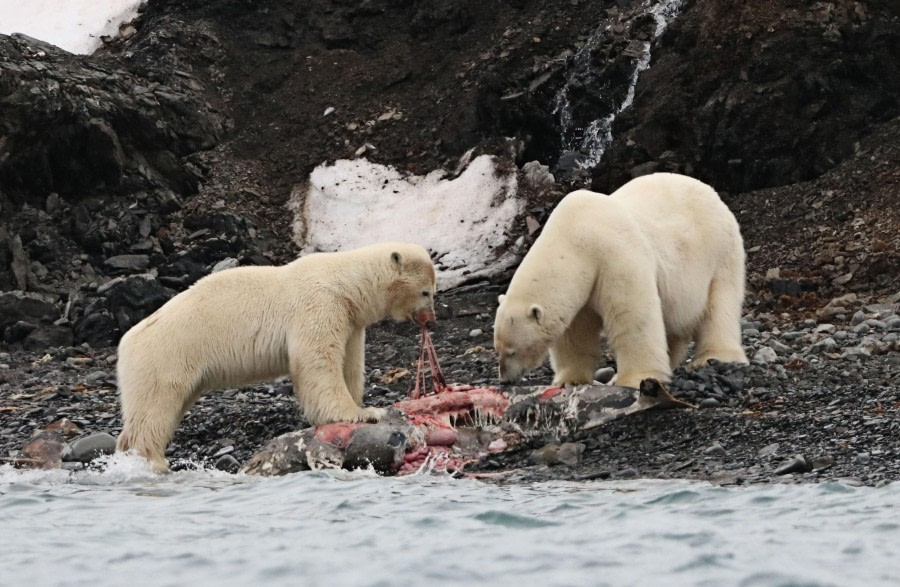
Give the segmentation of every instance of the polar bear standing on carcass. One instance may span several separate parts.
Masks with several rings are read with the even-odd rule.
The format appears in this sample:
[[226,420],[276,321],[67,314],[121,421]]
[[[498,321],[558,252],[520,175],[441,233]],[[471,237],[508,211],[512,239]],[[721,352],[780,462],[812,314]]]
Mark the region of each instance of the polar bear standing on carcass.
[[740,317],[744,293],[745,254],[737,220],[711,187],[697,180],[677,174],[658,173],[636,178],[608,196],[580,189],[566,196],[552,212],[542,232],[514,274],[505,296],[501,296],[495,320],[495,349],[498,354],[500,380],[517,382],[524,373],[540,365],[549,351],[555,386],[592,383],[595,366],[601,356],[600,333],[604,332],[617,361],[616,385],[637,388],[646,377],[669,382],[672,370],[683,362],[689,343],[696,341],[694,367],[712,360],[747,363],[741,340]]
[[434,320],[435,271],[428,253],[422,246],[403,243],[382,243],[344,252],[312,254],[280,267],[239,267],[206,276],[128,331],[119,344],[117,371],[124,426],[118,440],[117,450],[133,450],[148,459],[156,472],[168,471],[165,450],[184,413],[208,390],[254,383],[290,374],[301,411],[312,424],[340,421],[376,421],[386,413],[382,408],[363,408],[365,327],[386,318],[424,322]]

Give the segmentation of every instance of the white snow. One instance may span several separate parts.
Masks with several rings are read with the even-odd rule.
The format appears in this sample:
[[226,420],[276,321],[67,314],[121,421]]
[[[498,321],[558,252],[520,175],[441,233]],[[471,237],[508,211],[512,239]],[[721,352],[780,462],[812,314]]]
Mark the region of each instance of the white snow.
[[421,244],[431,252],[438,270],[438,289],[445,290],[473,278],[489,276],[509,268],[521,257],[517,246],[507,246],[517,238],[513,233],[514,221],[524,212],[524,203],[517,195],[516,169],[501,170],[492,156],[483,155],[474,159],[459,176],[451,180],[443,179],[444,172],[436,171],[426,176],[404,175],[394,168],[373,163],[365,159],[343,160],[318,166],[310,175],[309,181],[302,191],[294,193],[295,235],[303,253],[345,250],[383,241],[396,240]]
[[133,20],[144,0],[0,0],[0,34],[21,33],[55,45],[72,53],[90,54],[102,45],[101,36],[117,36],[119,25]]

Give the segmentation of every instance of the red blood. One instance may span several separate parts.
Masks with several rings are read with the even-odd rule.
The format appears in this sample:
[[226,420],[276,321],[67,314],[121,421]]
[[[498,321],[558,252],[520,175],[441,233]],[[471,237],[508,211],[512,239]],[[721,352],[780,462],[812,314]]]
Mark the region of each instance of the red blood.
[[423,326],[430,322],[436,322],[436,317],[433,311],[428,310],[424,310],[418,312],[413,315],[414,320],[418,323]]
[[346,422],[337,422],[335,423],[325,424],[317,427],[315,433],[315,438],[320,441],[329,443],[339,448],[347,448],[353,435],[356,430],[366,424],[361,422],[352,423]]
[[451,446],[459,440],[459,437],[456,431],[452,429],[438,428],[426,431],[426,445],[431,446]]
[[[427,326],[423,322],[421,348],[414,388],[410,391],[409,398],[394,405],[405,413],[412,424],[422,430],[425,441],[424,445],[413,446],[406,455],[398,474],[414,474],[427,464],[429,470],[461,471],[467,460],[453,453],[452,447],[460,440],[458,434],[451,424],[452,419],[470,418],[475,420],[478,414],[490,414],[500,419],[509,405],[509,399],[495,387],[477,387],[467,384],[446,384]],[[432,392],[427,394],[427,370],[431,372]],[[491,448],[502,450],[500,443],[494,443]]]
[[539,401],[546,401],[559,394],[565,390],[562,388],[556,387],[552,387],[544,391],[539,398]]

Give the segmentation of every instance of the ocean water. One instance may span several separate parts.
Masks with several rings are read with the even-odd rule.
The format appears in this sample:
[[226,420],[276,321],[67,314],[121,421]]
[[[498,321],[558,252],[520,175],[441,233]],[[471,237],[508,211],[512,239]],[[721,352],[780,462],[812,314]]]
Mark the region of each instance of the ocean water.
[[153,476],[138,459],[117,455],[102,472],[23,471],[0,467],[0,586],[190,585],[195,586],[264,585],[338,586],[351,585],[671,585],[736,586],[898,585],[900,574],[900,483],[872,489],[838,484],[782,485],[724,488],[701,483],[666,481],[555,483],[497,486],[474,480],[429,476],[382,478],[368,472],[319,471],[269,479],[230,475],[214,471],[183,471],[164,477]]

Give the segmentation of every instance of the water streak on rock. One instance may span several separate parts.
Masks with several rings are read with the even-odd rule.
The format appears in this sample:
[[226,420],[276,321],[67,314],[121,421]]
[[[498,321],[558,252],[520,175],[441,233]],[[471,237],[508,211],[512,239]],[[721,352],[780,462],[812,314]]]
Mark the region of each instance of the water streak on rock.
[[[574,166],[583,169],[590,169],[599,163],[605,151],[612,142],[612,125],[617,115],[633,104],[636,87],[640,74],[649,67],[651,55],[650,50],[652,42],[664,32],[668,25],[679,13],[683,4],[682,0],[660,0],[651,6],[651,0],[646,0],[642,5],[644,10],[636,15],[622,13],[599,27],[575,55],[565,83],[558,92],[555,99],[554,113],[558,116],[563,149],[561,159],[574,156]],[[586,126],[580,126],[570,98],[570,90],[573,84],[596,82],[597,75],[592,71],[597,68],[594,55],[602,43],[618,30],[630,37],[634,35],[637,21],[642,16],[650,16],[656,22],[649,41],[631,40],[624,54],[629,59],[631,68],[626,95],[619,104],[611,104],[612,112],[594,119]]]

